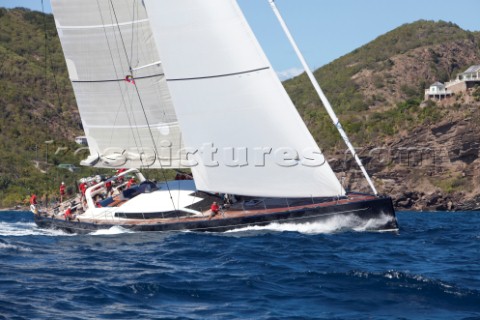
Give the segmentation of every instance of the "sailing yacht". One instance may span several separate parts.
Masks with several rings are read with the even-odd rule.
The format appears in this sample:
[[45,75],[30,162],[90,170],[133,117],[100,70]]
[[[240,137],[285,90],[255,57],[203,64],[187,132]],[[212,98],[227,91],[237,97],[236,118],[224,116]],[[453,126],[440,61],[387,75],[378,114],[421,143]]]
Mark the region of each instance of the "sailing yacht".
[[[118,226],[137,231],[222,231],[251,226],[263,226],[272,223],[306,223],[319,222],[338,217],[353,217],[359,224],[376,218],[382,223],[373,224],[376,230],[393,230],[398,228],[391,198],[379,195],[321,89],[308,68],[273,0],[268,0],[304,66],[327,110],[372,188],[372,194],[346,192],[301,118],[277,76],[235,0],[115,0],[50,0],[91,155],[80,164],[102,168],[128,168],[117,175],[88,187],[84,194],[50,209],[33,206],[35,221],[39,227],[62,229],[69,232],[82,233]],[[159,183],[147,180],[139,169],[191,169],[193,178]],[[123,183],[128,176],[133,176],[138,184],[128,187]],[[115,184],[116,193],[110,194],[105,186]],[[217,214],[214,202],[220,206]]]

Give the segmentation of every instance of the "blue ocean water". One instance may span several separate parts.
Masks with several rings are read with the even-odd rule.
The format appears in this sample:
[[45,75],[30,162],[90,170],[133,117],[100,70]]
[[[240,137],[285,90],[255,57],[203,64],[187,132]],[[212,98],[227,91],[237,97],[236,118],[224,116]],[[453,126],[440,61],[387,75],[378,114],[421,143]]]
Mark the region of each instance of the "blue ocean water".
[[68,235],[61,232],[37,229],[29,212],[0,212],[0,319],[480,319],[480,212],[448,213],[426,213],[398,212],[399,233],[385,233],[344,230],[349,221],[334,220],[324,225],[293,225],[246,229],[225,233],[129,233],[117,228],[89,235]]

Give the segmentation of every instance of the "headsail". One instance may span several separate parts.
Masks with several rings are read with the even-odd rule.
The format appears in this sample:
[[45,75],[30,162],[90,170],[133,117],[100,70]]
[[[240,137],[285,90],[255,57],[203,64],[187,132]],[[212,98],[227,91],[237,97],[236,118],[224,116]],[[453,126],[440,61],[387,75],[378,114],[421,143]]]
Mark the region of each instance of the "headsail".
[[198,190],[260,196],[287,197],[332,196],[343,194],[344,190],[302,120],[262,50],[236,2],[232,0],[211,0],[207,1],[189,0],[144,0],[167,79],[168,85],[182,129],[185,144],[191,152],[193,172]]
[[363,174],[370,186],[374,194],[378,194],[378,193],[371,179],[361,161],[355,149],[351,143],[348,137],[328,100],[315,77],[309,67],[303,55],[300,51],[276,5],[274,0],[268,0],[287,37],[292,45],[305,70],[305,71],[326,109],[333,123],[336,127],[349,150],[359,166]]
[[[91,154],[87,162],[98,167],[180,167],[177,156],[182,145],[181,133],[165,80],[162,68],[143,3],[137,0],[118,0],[114,1],[100,0],[51,0],[59,35],[62,45]],[[164,161],[159,164],[157,153]]]

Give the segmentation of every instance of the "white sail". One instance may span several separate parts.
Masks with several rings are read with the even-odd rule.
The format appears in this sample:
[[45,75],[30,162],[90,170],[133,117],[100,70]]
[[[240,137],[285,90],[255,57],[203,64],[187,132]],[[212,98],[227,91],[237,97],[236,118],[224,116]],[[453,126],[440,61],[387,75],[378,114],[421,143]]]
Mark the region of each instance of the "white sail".
[[[52,8],[74,90],[91,155],[87,162],[98,167],[180,167],[178,156],[182,145],[181,133],[165,80],[162,68],[143,3],[138,0],[117,0],[113,1],[101,0],[51,0]],[[162,161],[161,165],[158,160],[158,153]]]
[[309,67],[303,55],[300,51],[287,26],[276,5],[274,0],[268,0],[271,6],[273,11],[280,23],[286,35],[303,66],[306,73],[313,85],[333,123],[337,129],[352,155],[353,156],[370,186],[374,194],[377,195],[378,193],[371,179],[356,152],[334,111],[329,101],[323,92],[318,82]]
[[192,169],[198,190],[260,196],[287,197],[334,196],[345,192],[299,115],[263,52],[235,0],[145,0],[148,14],[177,115],[182,129],[184,142],[191,154]]

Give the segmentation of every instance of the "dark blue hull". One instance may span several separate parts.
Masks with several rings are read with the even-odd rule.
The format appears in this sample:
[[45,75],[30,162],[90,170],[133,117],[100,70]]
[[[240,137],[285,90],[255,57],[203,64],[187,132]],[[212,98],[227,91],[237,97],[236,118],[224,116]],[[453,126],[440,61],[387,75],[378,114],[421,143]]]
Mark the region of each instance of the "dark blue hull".
[[[336,217],[350,217],[361,226],[370,220],[374,220],[369,230],[393,230],[398,229],[395,213],[391,199],[387,197],[368,200],[325,206],[310,207],[294,210],[287,210],[279,212],[240,216],[211,219],[203,218],[183,220],[179,219],[172,222],[158,222],[134,224],[124,223],[120,224],[112,223],[93,223],[73,220],[69,221],[35,213],[34,221],[39,227],[44,228],[60,229],[66,232],[82,234],[89,233],[102,229],[108,229],[114,226],[118,226],[135,231],[180,231],[184,230],[197,231],[222,232],[230,230],[252,226],[265,226],[272,223],[294,223],[298,224],[327,221]],[[355,228],[355,222],[350,227]]]

